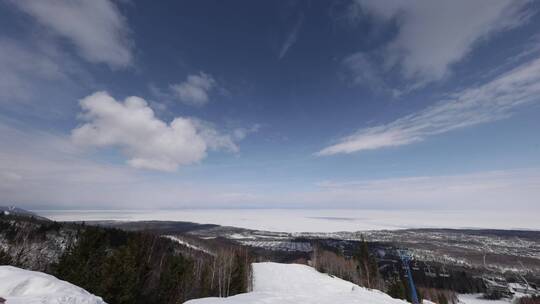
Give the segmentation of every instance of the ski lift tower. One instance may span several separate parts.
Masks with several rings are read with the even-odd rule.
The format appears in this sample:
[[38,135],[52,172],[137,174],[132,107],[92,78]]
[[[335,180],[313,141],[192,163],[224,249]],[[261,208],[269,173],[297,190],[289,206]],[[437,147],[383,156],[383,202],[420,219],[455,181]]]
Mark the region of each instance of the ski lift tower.
[[405,250],[398,250],[398,253],[400,257],[407,275],[408,279],[409,287],[411,291],[411,298],[412,304],[419,304],[419,301],[411,270],[409,264],[411,260],[411,255]]

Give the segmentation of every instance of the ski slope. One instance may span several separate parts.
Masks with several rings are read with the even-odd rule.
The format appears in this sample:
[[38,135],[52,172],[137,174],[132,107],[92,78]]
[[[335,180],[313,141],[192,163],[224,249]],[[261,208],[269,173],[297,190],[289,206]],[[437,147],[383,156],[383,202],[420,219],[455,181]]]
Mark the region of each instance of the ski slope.
[[297,264],[283,264],[267,262],[252,264],[253,270],[253,292],[237,295],[226,298],[207,298],[191,300],[184,304],[292,304],[333,304],[337,303],[360,304],[403,304],[407,301],[395,299],[380,291],[367,289],[346,281],[319,272],[309,266]]
[[101,298],[93,295],[83,289],[65,281],[60,280],[53,276],[39,272],[25,270],[10,266],[0,266],[0,296],[7,300],[6,304],[106,304]]

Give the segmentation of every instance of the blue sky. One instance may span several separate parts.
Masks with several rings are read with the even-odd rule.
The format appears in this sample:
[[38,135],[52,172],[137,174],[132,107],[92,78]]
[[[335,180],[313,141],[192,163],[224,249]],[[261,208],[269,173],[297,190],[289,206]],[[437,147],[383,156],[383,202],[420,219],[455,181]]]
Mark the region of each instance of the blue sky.
[[0,196],[3,204],[15,204],[31,208],[318,208],[507,209],[540,210],[540,30],[539,3],[530,1],[279,1],[164,1],[159,3],[138,1],[6,1],[0,1]]

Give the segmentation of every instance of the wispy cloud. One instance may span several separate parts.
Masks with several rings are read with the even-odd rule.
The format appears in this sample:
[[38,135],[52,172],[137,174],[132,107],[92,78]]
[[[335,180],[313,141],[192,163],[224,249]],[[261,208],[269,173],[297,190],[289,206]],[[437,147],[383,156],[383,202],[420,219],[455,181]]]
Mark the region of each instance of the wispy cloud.
[[182,83],[170,85],[170,89],[175,97],[182,102],[189,105],[201,106],[209,102],[209,92],[216,88],[216,82],[212,76],[201,71],[199,74],[188,75],[186,80]]
[[351,153],[362,151],[409,144],[421,141],[428,137],[458,129],[505,118],[511,115],[514,108],[523,104],[540,100],[540,58],[525,63],[501,75],[488,83],[464,90],[450,95],[446,98],[419,112],[405,116],[387,124],[361,129],[350,135],[340,139],[335,143],[317,152],[316,155],[323,156],[345,153]]
[[[219,206],[231,206],[238,203],[242,196],[242,190],[231,184],[218,185],[203,182],[199,183],[168,178],[158,174],[149,175],[130,167],[97,160],[93,157],[89,157],[88,151],[77,145],[65,134],[38,130],[18,125],[11,125],[0,121],[0,142],[10,145],[0,145],[0,204],[15,204],[30,208],[82,208],[86,209],[107,208],[165,208]],[[246,203],[247,197],[241,202]]]
[[[384,54],[384,66],[388,69],[397,65],[406,79],[413,81],[415,86],[421,86],[426,83],[440,79],[449,73],[451,65],[463,59],[473,48],[476,43],[494,33],[513,28],[522,25],[534,12],[525,10],[529,1],[486,0],[474,1],[393,1],[357,0],[351,9],[352,15],[361,18],[367,13],[377,17],[382,22],[395,22],[398,28],[396,36],[378,52]],[[349,60],[350,64],[355,64],[355,60]]]
[[54,121],[60,118],[71,118],[72,101],[80,96],[82,92],[95,85],[94,79],[76,58],[63,50],[46,37],[40,37],[21,35],[16,38],[0,38],[0,64],[2,71],[0,75],[0,113],[7,115],[16,120],[22,116],[36,119]]
[[59,64],[57,56],[53,54],[46,54],[39,44],[28,45],[14,40],[4,38],[0,40],[0,66],[2,66],[2,73],[0,73],[0,102],[10,101],[24,99],[28,99],[33,92],[34,82],[41,82],[55,80],[61,80],[66,78],[64,68]]
[[271,185],[252,183],[222,183],[165,178],[158,174],[147,175],[140,171],[126,166],[97,161],[70,140],[69,136],[15,126],[0,122],[0,142],[10,142],[0,146],[0,195],[3,203],[36,208],[51,208],[118,209],[203,207],[208,208],[240,207],[247,208],[338,208],[396,210],[419,208],[437,210],[452,209],[464,211],[475,209],[503,210],[514,211],[519,208],[533,214],[539,211],[537,200],[540,195],[540,172],[537,168],[513,170],[480,172],[456,175],[416,176],[381,179],[322,181],[309,189],[290,188],[286,180],[276,181]]
[[18,8],[33,17],[41,24],[61,37],[69,39],[76,47],[82,57],[93,63],[105,63],[114,68],[130,66],[133,56],[131,50],[133,42],[129,39],[129,28],[125,18],[112,1],[106,0],[82,1],[50,0],[38,1],[24,0],[11,1]]
[[311,194],[305,194],[306,198],[319,201],[320,203],[332,201],[337,202],[343,207],[392,208],[462,209],[476,208],[507,209],[511,206],[525,208],[537,208],[534,198],[540,194],[540,171],[536,169],[528,169],[526,170],[510,170],[479,172],[457,175],[419,176],[373,180],[345,181],[326,181],[316,184],[321,189]]
[[374,59],[373,56],[363,53],[356,53],[346,57],[342,62],[343,66],[347,69],[348,75],[351,78],[352,84],[368,87],[372,90],[388,90],[389,88],[384,80],[383,73]]
[[278,54],[278,59],[282,59],[287,53],[290,48],[297,40],[298,34],[304,20],[304,15],[302,14],[301,13],[296,22],[288,34],[280,49],[279,56]]

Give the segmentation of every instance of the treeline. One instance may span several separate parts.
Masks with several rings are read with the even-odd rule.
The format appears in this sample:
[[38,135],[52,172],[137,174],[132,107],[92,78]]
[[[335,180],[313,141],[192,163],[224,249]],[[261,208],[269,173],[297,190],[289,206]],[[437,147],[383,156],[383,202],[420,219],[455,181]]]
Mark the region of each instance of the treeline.
[[456,304],[460,302],[457,296],[457,293],[451,290],[446,289],[426,288],[419,288],[419,293],[422,298],[426,300],[440,304]]
[[[457,293],[451,290],[445,289],[429,288],[421,287],[417,287],[417,294],[420,302],[427,300],[439,304],[455,304],[459,303]],[[407,282],[401,279],[393,279],[388,283],[387,293],[394,298],[407,300],[408,302],[412,302],[410,288]]]
[[520,298],[517,302],[517,304],[540,304],[540,296],[532,296],[530,297],[524,297]]
[[17,215],[7,215],[0,212],[0,247],[4,248],[3,252],[0,252],[0,263],[38,271],[50,272],[50,266],[52,262],[56,261],[66,247],[74,240],[76,231],[60,223],[39,219],[32,217]]
[[363,239],[356,248],[352,257],[346,257],[341,252],[337,252],[319,244],[314,244],[314,248],[311,259],[312,266],[321,272],[330,274],[364,287],[383,290],[385,289],[385,283],[379,272],[376,257],[370,253],[368,243]]
[[211,296],[227,296],[245,292],[249,284],[249,258],[246,251],[238,248],[225,248],[212,255],[204,253],[183,254],[184,249],[175,242],[157,235],[141,232],[126,232],[121,230],[92,227],[86,227],[73,247],[68,249],[53,268],[53,275],[82,287],[91,292],[102,297],[109,303],[182,303],[188,299]]
[[[378,256],[370,250],[368,242],[362,239],[356,246],[353,251],[346,254],[334,247],[324,245],[324,242],[320,243],[316,242],[313,244],[314,248],[311,258],[311,264],[319,271],[330,274],[364,287],[382,290],[394,298],[403,299],[411,302],[411,291],[401,263],[399,257],[395,256],[397,268],[381,266],[381,271]],[[474,293],[483,291],[482,282],[465,271],[452,271],[450,277],[427,277],[421,269],[420,271],[413,271],[413,276],[417,290],[417,294],[420,300],[426,299],[440,304],[457,303],[456,293]]]
[[[484,289],[480,280],[463,271],[455,271],[451,273],[450,277],[428,277],[421,271],[414,271],[413,274],[414,281],[417,288],[417,293],[420,299],[424,299],[441,304],[450,303],[457,303],[456,293],[476,293],[483,292]],[[407,278],[404,272],[400,271],[398,275],[394,274],[386,277],[387,287],[387,293],[392,297],[411,301],[410,295],[411,293]]]
[[[83,288],[101,297],[109,304],[138,303],[182,303],[188,299],[212,296],[228,296],[248,291],[250,283],[250,266],[251,258],[244,248],[233,246],[219,246],[210,253],[197,251],[155,234],[143,232],[128,232],[116,229],[89,226],[77,224],[68,224],[40,221],[28,218],[17,218],[2,216],[0,220],[0,242],[7,242],[7,249],[16,248],[18,250],[4,251],[0,250],[0,264],[10,265],[44,271]],[[43,256],[42,260],[48,260],[48,265],[29,263],[21,256],[31,256],[32,248],[40,248],[36,255]],[[59,252],[58,247],[48,248],[54,252],[46,252],[49,243],[62,242],[68,247]],[[61,239],[67,235],[74,237],[69,241]]]
[[471,273],[462,270],[460,271],[450,271],[450,277],[444,277],[438,276],[434,278],[432,277],[427,277],[423,271],[414,271],[413,276],[417,285],[427,288],[432,288],[444,290],[451,290],[460,293],[480,293],[485,291],[485,288],[481,279],[472,275]]
[[0,265],[13,265],[13,260],[9,254],[1,248],[0,249]]

